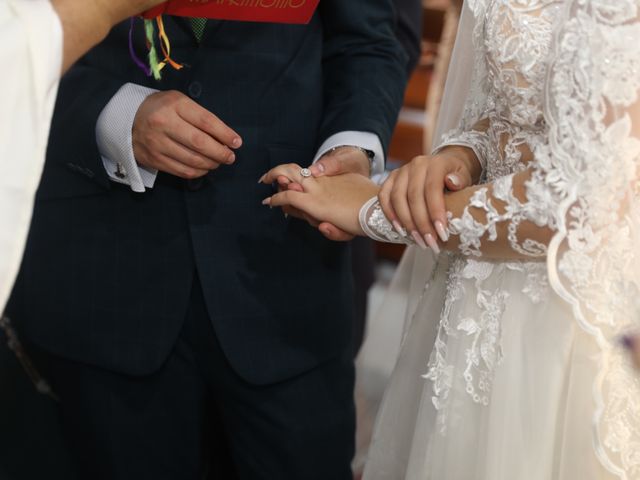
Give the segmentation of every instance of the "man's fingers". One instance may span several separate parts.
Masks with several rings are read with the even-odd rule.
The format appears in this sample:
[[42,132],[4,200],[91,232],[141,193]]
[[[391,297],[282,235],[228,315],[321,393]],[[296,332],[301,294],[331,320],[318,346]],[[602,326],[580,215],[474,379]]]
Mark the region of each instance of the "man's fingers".
[[354,236],[334,226],[332,223],[322,222],[318,227],[319,231],[328,239],[334,241],[338,241],[343,242],[353,240]]
[[303,213],[303,219],[310,225],[315,228],[317,228],[319,225],[319,221],[314,218],[311,216]]
[[157,165],[153,165],[156,169],[177,177],[190,180],[202,177],[208,174],[209,170],[205,169],[194,168],[177,161],[165,155],[160,154],[156,156],[156,161]]
[[283,175],[281,175],[277,177],[276,182],[280,190],[286,190],[291,183],[291,180],[287,177]]
[[334,176],[343,173],[341,168],[342,164],[338,157],[334,156],[326,156],[317,161],[315,164],[310,167],[311,172],[314,177],[319,177],[324,175],[329,176]]
[[170,127],[167,131],[167,135],[176,142],[214,161],[225,164],[231,164],[235,162],[235,153],[229,148],[218,141],[207,133],[194,126],[188,122],[178,118]]
[[343,146],[329,152],[322,157],[313,165],[309,167],[314,177],[329,176],[334,176],[349,173],[357,173],[369,177],[371,166],[367,153],[356,147],[350,146]]
[[165,140],[161,148],[161,153],[170,158],[191,168],[202,170],[215,170],[222,164],[204,156],[198,152],[191,150],[183,145],[177,143],[170,139],[165,138]]
[[219,142],[220,143],[232,149],[238,149],[242,144],[242,137],[238,134],[215,115],[199,105],[187,97],[177,106],[177,113],[182,119]]

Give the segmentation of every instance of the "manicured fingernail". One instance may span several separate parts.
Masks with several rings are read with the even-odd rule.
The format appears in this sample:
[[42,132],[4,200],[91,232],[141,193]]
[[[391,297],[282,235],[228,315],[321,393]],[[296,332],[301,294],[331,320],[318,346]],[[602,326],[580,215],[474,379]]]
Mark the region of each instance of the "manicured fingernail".
[[447,242],[449,239],[449,234],[448,232],[441,221],[436,221],[434,224],[439,237],[443,242]]
[[406,232],[397,220],[393,220],[392,223],[392,224],[397,233],[401,235],[401,236],[405,236]]
[[267,175],[268,174],[264,174],[258,181],[258,184],[264,183],[263,182],[265,179]]
[[455,174],[451,174],[447,176],[447,177],[452,184],[457,187],[459,187],[461,184],[460,178],[456,175]]
[[318,172],[320,175],[325,173],[325,168],[323,164],[322,163],[318,163],[314,165],[318,171]]
[[229,155],[228,160],[229,163],[234,163],[236,159],[236,155],[232,153],[232,154]]
[[433,251],[436,255],[441,253],[441,251],[435,239],[432,234],[426,234],[424,238],[425,238],[426,243]]
[[425,242],[417,231],[412,231],[411,235],[419,246],[424,250],[427,250],[427,246]]
[[269,198],[265,198],[262,202],[262,205],[269,205],[270,207],[271,203],[271,197],[267,197]]
[[242,144],[242,139],[239,137],[237,137],[232,140],[232,146],[235,148],[239,148]]

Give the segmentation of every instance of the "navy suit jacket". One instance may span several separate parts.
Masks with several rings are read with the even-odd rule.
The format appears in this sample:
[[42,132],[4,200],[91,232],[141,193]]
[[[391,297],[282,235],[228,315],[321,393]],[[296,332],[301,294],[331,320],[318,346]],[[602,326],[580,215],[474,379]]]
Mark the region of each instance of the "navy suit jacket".
[[[48,351],[78,361],[133,375],[149,374],[161,366],[174,345],[187,309],[194,272],[198,273],[216,334],[233,368],[248,381],[262,385],[298,375],[349,348],[353,310],[348,245],[328,241],[306,224],[260,204],[273,190],[256,182],[268,169],[283,163],[309,164],[318,146],[333,133],[350,130],[374,132],[386,148],[402,101],[406,57],[394,36],[392,0],[323,0],[311,23],[304,26],[210,21],[200,44],[196,41],[186,19],[167,17],[164,24],[172,43],[172,57],[190,66],[178,72],[166,68],[161,82],[146,77],[128,57],[128,22],[117,26],[107,39],[85,56],[62,80],[52,127],[46,165],[37,200],[25,258],[9,310],[25,336]],[[95,139],[96,119],[113,95],[127,82],[185,93],[225,121],[244,138],[235,165],[214,170],[197,189],[180,179],[160,173],[154,188],[141,195],[108,180]],[[133,39],[139,52],[145,51],[141,26]]]

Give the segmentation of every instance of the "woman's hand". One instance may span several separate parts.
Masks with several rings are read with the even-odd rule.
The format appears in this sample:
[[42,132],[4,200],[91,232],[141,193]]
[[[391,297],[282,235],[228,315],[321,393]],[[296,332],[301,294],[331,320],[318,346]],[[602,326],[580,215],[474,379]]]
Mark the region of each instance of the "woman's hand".
[[446,208],[444,194],[448,191],[459,191],[477,182],[481,174],[480,164],[471,149],[464,147],[452,146],[444,148],[438,155],[417,157],[399,169],[393,171],[382,186],[379,197],[384,213],[398,231],[403,228],[410,233],[416,242],[424,249],[428,244],[437,254],[440,250],[437,241],[438,236],[443,242],[448,241]]
[[293,164],[279,166],[271,170],[261,179],[262,183],[271,184],[277,181],[281,177],[285,177],[298,184],[302,187],[303,191],[288,190],[280,192],[266,199],[263,203],[272,207],[292,207],[321,222],[327,222],[352,235],[364,235],[359,223],[359,213],[362,206],[371,198],[378,194],[379,187],[369,179],[359,174],[346,174],[330,177],[302,177],[300,173],[300,166]]

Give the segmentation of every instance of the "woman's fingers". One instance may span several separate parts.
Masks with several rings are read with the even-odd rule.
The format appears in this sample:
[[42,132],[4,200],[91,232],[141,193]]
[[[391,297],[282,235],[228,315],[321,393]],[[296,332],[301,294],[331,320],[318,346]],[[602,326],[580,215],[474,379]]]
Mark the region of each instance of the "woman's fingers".
[[425,244],[437,253],[440,251],[436,240],[436,234],[430,219],[429,215],[427,202],[425,194],[425,178],[427,177],[428,165],[424,160],[413,160],[408,182],[407,195],[408,202],[413,223],[417,227],[411,233],[419,246],[425,248]]
[[398,221],[398,217],[391,203],[391,193],[393,190],[398,172],[398,170],[393,170],[390,174],[386,181],[384,182],[378,195],[379,200],[383,211],[388,220],[392,222],[397,232],[401,234],[402,227]]
[[448,190],[453,191],[458,191],[464,188],[463,183],[460,177],[457,173],[451,173],[445,176],[445,185]]
[[[433,229],[430,233],[436,236],[443,242],[447,242],[449,238],[447,220],[445,200],[446,179],[450,172],[440,164],[434,164],[426,176],[423,185],[423,197],[426,202],[429,216]],[[457,183],[462,184],[457,174],[454,177]]]
[[259,183],[272,184],[278,182],[278,177],[284,177],[291,182],[297,182],[299,183],[302,178],[300,174],[301,167],[296,164],[282,164],[270,170],[260,178]]
[[310,198],[307,194],[291,190],[285,190],[268,197],[262,203],[271,207],[285,207],[290,206],[301,210],[305,210],[305,206],[308,206]]
[[473,183],[469,170],[457,163],[453,165],[448,165],[449,167],[445,177],[445,185],[449,191],[458,191],[471,186]]
[[448,163],[447,165],[437,164],[430,171],[425,182],[425,195],[427,202],[430,217],[438,236],[443,242],[447,242],[449,238],[448,227],[448,223],[445,200],[445,196],[446,190],[453,191],[458,191],[471,186],[471,177],[468,171],[457,164]]
[[399,169],[390,197],[392,206],[398,217],[398,221],[421,248],[426,249],[427,247],[425,240],[420,234],[413,220],[411,209],[409,202],[408,192],[410,175],[410,169],[408,165]]

